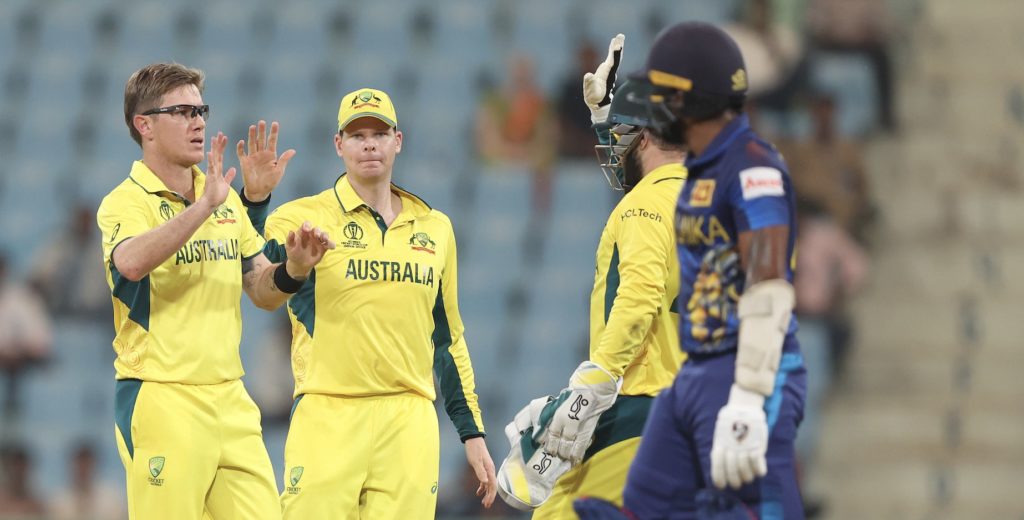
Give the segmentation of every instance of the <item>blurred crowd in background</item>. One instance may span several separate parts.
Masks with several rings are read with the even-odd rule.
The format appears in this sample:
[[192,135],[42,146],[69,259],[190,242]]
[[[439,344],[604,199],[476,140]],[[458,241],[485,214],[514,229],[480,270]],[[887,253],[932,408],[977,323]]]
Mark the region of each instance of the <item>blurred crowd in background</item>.
[[[581,92],[581,77],[603,59],[608,38],[626,32],[626,72],[640,66],[648,44],[662,27],[690,17],[720,23],[736,39],[746,59],[751,87],[747,110],[756,129],[777,145],[787,160],[798,193],[800,218],[796,285],[801,344],[809,367],[809,395],[798,447],[803,468],[814,465],[821,414],[857,333],[845,305],[869,276],[876,211],[864,149],[901,132],[897,87],[901,42],[894,26],[912,17],[915,3],[880,0],[649,0],[641,2],[352,2],[173,2],[163,6],[113,0],[78,2],[23,0],[0,6],[0,150],[6,169],[0,189],[5,239],[0,247],[0,518],[125,519],[123,473],[114,448],[111,308],[95,220],[97,200],[123,177],[138,154],[121,119],[120,90],[132,70],[151,61],[173,60],[205,69],[212,112],[208,133],[223,129],[234,140],[256,118],[282,119],[282,142],[300,153],[272,204],[329,187],[342,163],[328,149],[336,103],[346,89],[380,85],[392,92],[408,145],[397,162],[395,180],[453,217],[459,239],[462,303],[492,455],[498,464],[508,451],[501,430],[516,409],[541,390],[555,392],[586,353],[586,306],[598,233],[619,194],[606,188],[594,154],[595,138]],[[287,316],[268,315],[245,304],[242,353],[248,390],[261,406],[268,449],[279,473],[292,389]],[[443,431],[439,518],[516,516],[499,502],[491,511],[481,510],[452,431]],[[537,285],[571,272],[567,303],[543,329],[532,325],[548,299]],[[515,390],[517,373],[503,373],[500,367],[526,368],[556,349],[559,362],[542,373],[543,384]],[[242,63],[223,67],[202,46],[251,47]],[[581,239],[571,262],[560,260],[560,226]],[[811,494],[805,497],[810,517],[827,511],[827,502]],[[139,49],[164,43],[170,46],[151,56]],[[210,35],[224,31],[247,38],[240,42]],[[60,32],[70,19],[78,36]]]

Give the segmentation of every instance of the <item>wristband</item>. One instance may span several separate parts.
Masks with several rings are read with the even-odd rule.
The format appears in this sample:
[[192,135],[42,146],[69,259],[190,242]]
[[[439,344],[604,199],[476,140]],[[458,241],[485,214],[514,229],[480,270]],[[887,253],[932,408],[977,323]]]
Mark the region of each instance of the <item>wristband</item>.
[[287,272],[285,262],[282,262],[275,270],[273,279],[276,287],[282,292],[288,294],[295,294],[302,286],[305,280],[297,280],[291,277]]

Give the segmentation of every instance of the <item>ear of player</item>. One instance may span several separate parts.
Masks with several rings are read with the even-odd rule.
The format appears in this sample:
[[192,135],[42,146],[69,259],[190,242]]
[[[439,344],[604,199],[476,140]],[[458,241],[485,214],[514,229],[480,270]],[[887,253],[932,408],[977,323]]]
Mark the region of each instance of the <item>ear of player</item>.
[[583,91],[584,99],[591,111],[593,124],[602,123],[607,119],[609,107],[616,78],[617,70],[621,61],[624,44],[624,35],[620,33],[610,40],[607,58],[598,66],[595,72],[587,72],[583,79]]

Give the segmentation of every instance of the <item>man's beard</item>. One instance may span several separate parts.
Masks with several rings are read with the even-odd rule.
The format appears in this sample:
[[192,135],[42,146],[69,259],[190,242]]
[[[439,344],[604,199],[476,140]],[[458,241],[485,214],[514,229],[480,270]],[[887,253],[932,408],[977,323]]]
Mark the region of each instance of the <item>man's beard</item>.
[[639,183],[643,176],[643,171],[641,162],[639,156],[637,147],[634,147],[623,154],[623,174],[624,178],[622,183],[624,192],[628,192]]

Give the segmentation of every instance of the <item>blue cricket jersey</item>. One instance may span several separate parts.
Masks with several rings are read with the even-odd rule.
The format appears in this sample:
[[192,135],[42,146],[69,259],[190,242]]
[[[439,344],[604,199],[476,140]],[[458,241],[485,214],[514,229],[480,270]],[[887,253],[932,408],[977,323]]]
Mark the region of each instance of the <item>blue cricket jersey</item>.
[[[757,136],[750,127],[747,115],[741,115],[727,124],[700,156],[686,159],[685,166],[690,172],[678,199],[675,218],[677,249],[681,276],[679,293],[680,335],[681,348],[691,354],[721,353],[735,349],[739,330],[738,301],[745,287],[745,274],[740,265],[738,244],[740,233],[779,225],[789,225],[787,280],[792,282],[796,227],[795,196],[785,163],[774,147]],[[798,347],[794,337],[798,323],[792,318],[783,351],[796,351]]]

